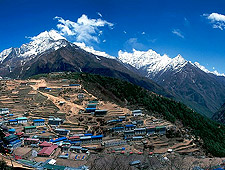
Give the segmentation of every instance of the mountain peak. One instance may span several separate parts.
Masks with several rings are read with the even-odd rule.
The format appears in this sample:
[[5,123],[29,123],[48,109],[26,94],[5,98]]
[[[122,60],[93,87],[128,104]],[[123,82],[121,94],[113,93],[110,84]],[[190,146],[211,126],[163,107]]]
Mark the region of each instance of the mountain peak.
[[175,60],[179,62],[179,63],[183,63],[187,61],[187,60],[184,59],[181,55],[182,54],[178,54],[174,59]]
[[[0,62],[2,63],[5,61],[12,55],[15,57],[23,59],[24,62],[29,60],[36,56],[37,55],[52,49],[56,50],[67,45],[68,43],[66,40],[66,38],[62,36],[55,30],[51,30],[49,31],[45,31],[36,36],[30,38],[31,41],[29,43],[25,44],[24,44],[19,48],[10,48],[5,50],[0,53]],[[15,52],[12,54],[10,53]]]
[[31,38],[31,40],[36,41],[40,40],[41,41],[45,40],[45,39],[57,41],[57,40],[61,40],[62,39],[66,40],[66,38],[59,34],[58,31],[54,30],[49,30],[51,31],[46,31],[42,32],[38,35]]

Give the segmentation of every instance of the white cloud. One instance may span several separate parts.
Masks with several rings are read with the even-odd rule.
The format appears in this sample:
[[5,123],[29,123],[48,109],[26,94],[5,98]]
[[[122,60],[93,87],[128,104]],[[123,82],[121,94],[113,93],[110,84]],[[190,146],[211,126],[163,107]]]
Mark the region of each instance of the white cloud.
[[131,48],[134,49],[132,48],[137,49],[141,49],[145,48],[145,45],[143,43],[139,42],[137,38],[132,38],[128,39],[125,43],[125,47]]
[[101,17],[102,17],[102,14],[99,12],[96,13]]
[[144,32],[142,32],[142,35],[147,34]]
[[84,42],[88,43],[92,41],[100,43],[99,42],[99,38],[98,36],[102,35],[102,30],[99,30],[99,28],[102,28],[106,26],[113,27],[114,24],[111,23],[101,19],[90,19],[85,15],[84,14],[79,18],[78,17],[77,22],[74,22],[69,20],[65,20],[61,17],[56,16],[54,19],[57,19],[59,23],[58,25],[57,23],[57,28],[58,28],[61,35],[69,37],[70,36],[76,37],[75,38],[78,43],[79,42]]
[[212,23],[213,28],[220,28],[218,29],[223,30],[225,27],[225,15],[220,14],[216,13],[213,13],[209,14],[203,14],[203,16],[207,18],[209,20],[210,20],[211,25]]
[[123,30],[124,34],[128,33],[125,31],[124,31]]
[[179,29],[173,29],[172,32],[174,34],[178,36],[179,36],[179,37],[184,39],[184,36]]

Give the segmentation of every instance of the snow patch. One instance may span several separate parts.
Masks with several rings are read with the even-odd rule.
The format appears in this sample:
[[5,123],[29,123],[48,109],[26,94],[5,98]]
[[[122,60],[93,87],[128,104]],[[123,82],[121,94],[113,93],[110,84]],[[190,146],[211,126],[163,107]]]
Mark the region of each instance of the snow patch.
[[116,59],[116,57],[108,55],[107,53],[100,51],[94,50],[94,48],[90,46],[86,46],[86,44],[82,42],[83,43],[75,42],[73,43],[82,49],[86,51],[95,55],[101,56],[107,58],[112,59]]
[[216,70],[212,72],[213,71],[210,71],[203,66],[201,65],[197,62],[196,61],[193,65],[205,72],[207,73],[211,73],[217,76],[224,76],[225,78],[225,74],[223,73],[221,74],[220,72],[219,74],[217,70]]

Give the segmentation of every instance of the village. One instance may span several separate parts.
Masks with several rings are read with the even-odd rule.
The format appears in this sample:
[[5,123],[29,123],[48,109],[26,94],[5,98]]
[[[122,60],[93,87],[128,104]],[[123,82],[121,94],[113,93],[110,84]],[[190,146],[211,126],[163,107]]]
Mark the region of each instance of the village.
[[124,155],[131,156],[127,160],[127,165],[133,167],[142,164],[144,156],[152,157],[154,155],[160,155],[160,160],[166,162],[169,154],[190,155],[200,155],[202,154],[199,148],[195,143],[194,137],[190,135],[173,135],[176,134],[182,134],[182,130],[169,122],[162,119],[158,119],[142,108],[138,108],[131,110],[121,107],[114,103],[107,101],[103,101],[94,96],[86,91],[80,83],[74,80],[61,79],[59,80],[51,80],[41,79],[39,80],[2,80],[0,92],[0,112],[1,128],[5,136],[1,144],[9,155],[10,159],[27,167],[38,169],[87,169],[91,167],[91,163],[97,155],[104,155],[104,157],[115,155]]

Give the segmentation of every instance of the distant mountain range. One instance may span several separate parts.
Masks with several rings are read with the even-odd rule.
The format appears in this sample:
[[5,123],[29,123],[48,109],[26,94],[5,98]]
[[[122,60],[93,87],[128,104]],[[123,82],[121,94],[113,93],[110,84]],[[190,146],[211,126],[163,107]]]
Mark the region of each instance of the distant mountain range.
[[35,37],[31,38],[31,42],[24,44],[19,48],[9,48],[0,53],[0,77],[22,78],[26,78],[36,74],[63,71],[85,72],[99,74],[106,76],[109,76],[126,80],[152,91],[165,96],[170,97],[174,96],[178,100],[186,104],[197,111],[207,116],[211,117],[213,113],[215,113],[225,101],[225,76],[221,75],[216,72],[212,73],[199,64],[187,61],[180,55],[174,58],[170,58],[166,55],[161,56],[152,50],[146,52],[133,50],[133,53],[130,53],[119,51],[118,58],[109,55],[104,52],[97,51],[92,48],[88,47],[83,43],[71,43],[54,30],[43,32]]
[[161,56],[161,55],[152,50],[146,52],[133,50],[133,53],[130,53],[119,51],[119,59],[123,62],[129,64],[134,67],[138,69],[142,75],[149,78],[153,80],[160,85],[165,88],[176,94],[176,98],[197,111],[207,116],[211,117],[214,112],[216,112],[225,101],[225,76],[216,72],[212,73],[206,69],[198,63],[193,63],[186,60],[180,55],[174,58],[170,58],[166,55]]

